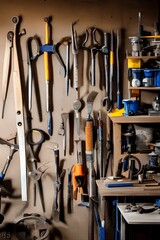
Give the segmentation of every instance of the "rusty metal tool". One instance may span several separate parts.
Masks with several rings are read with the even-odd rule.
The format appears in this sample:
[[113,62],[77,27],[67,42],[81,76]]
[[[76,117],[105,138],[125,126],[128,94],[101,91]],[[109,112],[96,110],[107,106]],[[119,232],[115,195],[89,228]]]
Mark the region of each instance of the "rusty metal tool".
[[13,49],[13,75],[14,95],[15,105],[16,117],[16,121],[17,133],[19,149],[20,159],[20,165],[21,185],[21,193],[22,201],[27,201],[27,182],[26,153],[26,148],[25,131],[24,112],[23,103],[22,82],[20,71],[20,64],[18,52],[18,39],[20,35],[25,34],[25,30],[21,31],[21,33],[19,33],[18,29],[20,21],[20,19],[17,15],[12,18],[12,23],[14,24],[14,28]]
[[2,99],[3,103],[2,108],[2,119],[4,116],[4,111],[5,105],[7,94],[9,82],[10,77],[11,65],[11,58],[12,54],[13,42],[14,33],[11,31],[10,31],[7,33],[6,44],[4,58],[3,70],[2,81]]

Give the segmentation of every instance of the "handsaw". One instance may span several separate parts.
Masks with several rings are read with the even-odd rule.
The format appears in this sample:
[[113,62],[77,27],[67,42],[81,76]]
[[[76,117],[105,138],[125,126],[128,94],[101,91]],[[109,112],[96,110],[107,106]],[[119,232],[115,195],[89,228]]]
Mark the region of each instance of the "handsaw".
[[3,103],[2,108],[2,119],[4,116],[4,111],[5,105],[7,94],[9,82],[11,66],[11,55],[13,44],[13,37],[14,35],[12,31],[10,31],[7,33],[6,44],[4,58],[3,72],[2,79],[2,99]]
[[18,29],[18,27],[20,20],[18,16],[13,16],[12,21],[14,25],[14,29],[13,48],[13,75],[14,95],[15,106],[16,116],[16,122],[18,141],[19,147],[20,161],[20,165],[21,185],[21,195],[22,201],[27,201],[27,185],[26,156],[26,150],[25,131],[24,119],[23,104],[22,89],[19,63],[18,52],[18,48],[17,43],[19,34]]
[[[51,136],[52,134],[52,113],[50,107],[50,79],[51,81],[50,77],[50,73],[49,60],[49,54],[48,52],[44,52],[44,66],[45,72],[46,88],[46,110],[48,114],[48,132]],[[49,44],[49,18],[47,17],[44,18],[45,24],[45,44]]]

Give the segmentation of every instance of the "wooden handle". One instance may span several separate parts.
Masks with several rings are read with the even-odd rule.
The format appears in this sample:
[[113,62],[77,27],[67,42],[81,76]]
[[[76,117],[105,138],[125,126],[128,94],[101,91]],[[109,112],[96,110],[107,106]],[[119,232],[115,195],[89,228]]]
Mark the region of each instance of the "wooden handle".
[[86,154],[92,154],[93,152],[93,120],[90,120],[86,122],[85,132],[86,140]]

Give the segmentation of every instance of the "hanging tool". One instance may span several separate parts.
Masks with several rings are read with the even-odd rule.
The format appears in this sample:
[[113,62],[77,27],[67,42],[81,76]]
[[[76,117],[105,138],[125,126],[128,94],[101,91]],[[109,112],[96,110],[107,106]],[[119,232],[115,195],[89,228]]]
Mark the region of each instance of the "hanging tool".
[[[48,114],[48,132],[51,136],[52,134],[52,128],[53,128],[51,107],[50,96],[51,95],[50,88],[50,82],[51,78],[50,74],[49,59],[49,54],[48,52],[44,52],[44,68],[45,72],[46,88],[46,110]],[[45,17],[44,19],[45,23],[45,44],[47,44],[48,45],[50,41],[50,37],[49,24],[49,18]]]
[[74,100],[73,104],[73,108],[75,112],[76,123],[76,127],[78,136],[80,136],[80,124],[81,126],[80,121],[80,111],[82,107],[82,104],[80,100],[79,99],[75,99],[77,100]]
[[13,158],[13,156],[15,153],[16,152],[19,150],[19,146],[16,144],[9,143],[9,142],[1,138],[0,139],[0,144],[2,144],[6,145],[10,147],[10,153],[7,158],[6,162],[1,172],[0,173],[0,181],[1,181],[3,180],[5,176],[11,161]]
[[[84,167],[82,161],[82,151],[81,140],[75,140],[77,147],[77,162],[74,166],[73,164],[72,171],[72,176],[73,192],[73,197],[76,201],[77,200],[77,196],[78,190],[82,195],[83,193],[83,189],[86,182],[85,175]],[[78,144],[79,146],[80,144],[80,150],[79,148]]]
[[86,153],[86,159],[89,164],[89,212],[88,231],[88,240],[93,240],[94,238],[94,199],[96,195],[95,177],[94,166],[94,158],[93,154],[94,148],[93,127],[93,119],[91,115],[93,108],[93,102],[95,99],[98,93],[99,92],[93,91],[88,95],[87,100],[87,107],[88,113],[86,121],[85,131],[86,141],[86,145],[85,149]]
[[12,21],[14,25],[14,29],[13,48],[13,75],[14,95],[15,103],[16,119],[16,123],[18,140],[20,159],[20,164],[21,184],[21,191],[22,201],[27,201],[27,182],[26,161],[26,150],[25,131],[24,117],[23,106],[23,100],[21,80],[20,72],[20,68],[19,64],[20,64],[18,53],[18,48],[19,48],[18,44],[20,35],[25,34],[25,30],[24,30],[20,33],[19,34],[18,28],[20,20],[20,18],[16,16],[12,18]]
[[67,130],[67,121],[69,117],[69,113],[62,113],[61,115],[62,121],[60,125],[60,127],[58,133],[58,134],[63,136],[63,148],[64,156],[66,156],[66,145],[67,133],[66,128]]
[[122,102],[120,90],[120,60],[119,56],[120,44],[120,32],[121,31],[117,30],[117,43],[116,54],[117,70],[117,108],[120,109],[122,108]]
[[91,86],[95,86],[96,82],[95,69],[96,59],[96,55],[98,52],[103,53],[104,53],[105,49],[104,46],[103,46],[98,42],[96,38],[97,28],[93,28],[95,29],[91,29],[90,36],[91,34],[91,40],[90,38],[91,44],[87,46],[87,43],[89,39],[89,31],[90,30],[86,29],[85,39],[83,43],[82,44],[82,48],[85,50],[89,51],[91,55],[91,71],[90,75],[91,77],[90,82]]
[[5,105],[7,94],[9,82],[11,67],[11,60],[13,44],[13,39],[14,33],[11,31],[10,30],[7,34],[6,45],[5,50],[4,61],[3,68],[2,85],[2,99],[3,103],[2,108],[2,119],[4,116],[4,111]]
[[[59,41],[57,44],[50,44],[50,34],[49,23],[50,19],[51,18],[47,17],[45,19],[44,17],[45,25],[45,39],[46,37],[45,43],[43,46],[41,43],[39,37],[36,37],[38,36],[32,38],[32,41],[35,41],[35,43],[37,46],[37,52],[34,54],[30,54],[30,59],[31,63],[35,60],[41,55],[44,54],[44,68],[45,72],[46,88],[46,110],[48,113],[48,132],[51,136],[52,134],[53,129],[52,122],[51,101],[51,86],[50,88],[51,82],[51,73],[50,64],[49,60],[50,54],[54,54],[61,65],[64,71],[64,78],[66,74],[66,67],[61,56],[59,52],[59,48],[61,44]],[[32,92],[32,88],[31,90],[32,84],[30,84],[30,87],[29,94],[33,93]],[[31,46],[30,52],[32,53],[32,48]],[[29,99],[31,99],[30,95],[29,97]]]
[[67,199],[67,212],[70,213],[72,212],[72,202],[73,192],[72,177],[72,173],[70,170],[68,173],[68,184]]
[[97,134],[97,140],[98,156],[98,164],[97,175],[100,177],[98,178],[103,178],[104,176],[104,169],[103,154],[103,122],[101,114],[101,112],[99,109],[98,115],[98,119]]
[[70,73],[70,48],[71,40],[69,39],[65,42],[67,42],[66,45],[66,74],[65,78],[66,92],[66,96],[70,95],[69,94],[69,87]]
[[32,50],[32,44],[34,44],[34,41],[37,48],[36,51],[39,52],[40,39],[36,36],[34,37],[29,37],[27,40],[27,45],[28,61],[28,109],[31,113],[32,105],[32,93],[33,77],[33,65],[35,61],[38,57],[38,54],[35,55],[35,58]]
[[113,97],[113,76],[114,62],[114,33],[112,29],[111,34],[111,40],[110,55],[110,92],[109,97],[110,95],[110,100],[112,103]]
[[78,52],[79,52],[77,40],[77,33],[74,29],[74,27],[77,23],[80,20],[78,20],[73,23],[72,24],[71,34],[72,42],[72,46],[73,62],[73,86],[76,90],[77,89],[79,88],[79,84],[78,69]]
[[96,36],[97,29],[95,28],[92,33],[93,41],[93,47],[91,47],[91,86],[95,86],[96,82],[95,77],[96,79],[95,74],[95,70],[96,58],[96,54],[99,52],[101,52],[102,48],[101,44],[97,41]]
[[78,20],[72,24],[72,45],[73,63],[73,86],[76,90],[76,99],[73,103],[73,108],[75,112],[76,126],[78,136],[80,136],[80,112],[82,105],[82,104],[79,98],[79,89],[80,85],[78,73],[78,54],[79,50],[77,38],[77,33],[74,29],[75,24],[77,24]]
[[60,210],[61,210],[59,205],[58,202],[58,198],[59,198],[58,196],[61,190],[62,184],[62,180],[64,176],[65,172],[63,169],[62,173],[60,168],[59,153],[59,147],[57,143],[56,144],[55,142],[53,147],[49,147],[50,149],[54,151],[55,163],[55,176],[54,193],[55,193],[54,196],[53,208],[52,212],[53,216],[53,219],[58,221],[59,219],[60,214]]
[[108,37],[109,39],[107,32],[104,32],[104,46],[102,48],[102,52],[104,55],[104,62],[105,78],[105,91],[106,95],[104,99],[103,100],[103,104],[104,102],[106,106],[106,110],[109,111],[111,104],[109,97],[109,41]]
[[[36,206],[36,192],[38,191],[41,203],[42,208],[45,213],[45,211],[44,201],[43,197],[41,180],[42,172],[38,170],[37,165],[38,160],[36,156],[37,156],[42,144],[45,140],[45,136],[43,131],[42,130],[37,128],[34,128],[29,130],[26,137],[29,148],[30,156],[27,162],[27,163],[29,170],[29,177],[33,180],[34,184],[34,206]],[[37,148],[34,150],[35,145]]]
[[40,240],[44,240],[48,239],[50,233],[49,228],[49,222],[45,217],[40,215],[36,213],[32,213],[32,214],[25,213],[15,224],[14,232],[16,236],[19,240],[27,240],[25,239],[31,240],[35,239]]

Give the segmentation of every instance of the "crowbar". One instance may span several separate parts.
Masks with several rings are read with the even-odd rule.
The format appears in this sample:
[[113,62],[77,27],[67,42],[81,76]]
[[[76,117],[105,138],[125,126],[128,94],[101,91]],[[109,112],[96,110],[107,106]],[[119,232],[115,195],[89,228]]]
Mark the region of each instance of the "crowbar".
[[[14,25],[14,29],[13,48],[13,75],[14,95],[15,106],[16,116],[16,122],[18,141],[19,145],[20,163],[21,184],[21,193],[22,201],[27,201],[27,185],[26,156],[26,149],[25,130],[24,118],[23,105],[22,89],[21,82],[20,69],[19,65],[18,48],[18,36],[20,36],[19,32],[18,31],[18,27],[20,20],[18,16],[13,16],[12,21]],[[23,34],[26,32],[24,31],[21,33]]]

